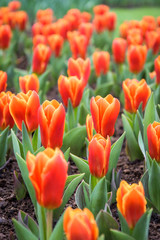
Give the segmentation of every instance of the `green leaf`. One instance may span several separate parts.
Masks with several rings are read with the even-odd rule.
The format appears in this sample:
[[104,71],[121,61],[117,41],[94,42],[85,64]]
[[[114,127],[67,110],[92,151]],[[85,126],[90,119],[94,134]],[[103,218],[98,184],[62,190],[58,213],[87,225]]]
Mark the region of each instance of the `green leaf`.
[[21,200],[25,198],[26,194],[27,191],[22,178],[21,178],[20,174],[15,171],[14,172],[14,189],[17,200]]
[[29,174],[28,169],[26,163],[26,162],[20,155],[16,154],[16,158],[18,163],[19,169],[20,167],[21,174],[25,183],[26,186],[31,199],[34,206],[36,208],[37,201],[36,200],[35,191],[33,186],[29,178]]
[[118,231],[118,224],[116,220],[108,213],[103,210],[101,210],[98,214],[96,218],[96,220],[98,227],[99,231],[99,235],[103,234],[105,235],[105,239],[111,239],[111,234],[110,229],[117,229]]
[[95,93],[95,95],[99,95],[103,97],[107,97],[105,96],[110,93],[112,89],[113,85],[113,83],[111,82],[106,82],[108,83],[104,83],[100,85],[100,86],[96,88]]
[[152,209],[151,209],[147,211],[146,211],[139,220],[136,224],[133,231],[132,236],[137,240],[144,240],[148,239],[149,225],[152,212]]
[[71,196],[74,192],[76,188],[82,179],[83,179],[84,175],[85,174],[80,174],[82,175],[79,175],[71,181],[64,193],[63,197],[63,201],[60,207],[54,210],[54,211],[53,215],[56,220],[60,215],[64,209],[64,208],[66,204],[69,200]]
[[151,169],[149,169],[149,179],[148,183],[149,195],[151,200],[158,211],[160,211],[160,186],[159,182],[160,172],[160,167],[156,161],[154,159],[151,166]]
[[39,148],[39,150],[38,148],[36,152],[34,152],[34,155],[36,155],[40,152],[44,151],[45,149],[43,146]]
[[64,156],[66,161],[68,162],[70,154],[70,147],[65,151]]
[[39,234],[40,240],[46,240],[46,221],[45,208],[44,208],[37,203],[37,208],[38,218],[39,230]]
[[140,181],[142,182],[144,189],[145,193],[145,197],[148,197],[149,198],[148,184],[149,177],[148,173],[148,169],[143,175]]
[[32,154],[33,152],[33,150],[32,146],[28,133],[25,125],[23,121],[22,123],[22,137],[23,149],[25,159],[26,157],[27,153],[29,150]]
[[107,195],[107,183],[105,177],[103,177],[97,184],[94,188],[92,193],[91,196],[91,202],[90,200],[91,205],[89,206],[91,206],[91,210],[95,217],[96,217],[96,216],[101,209],[102,211],[105,207],[105,203],[106,204],[108,200]]
[[130,234],[130,230],[127,223],[125,219],[119,210],[118,209],[118,213],[120,221],[121,227],[121,231],[127,234]]
[[5,163],[6,159],[7,145],[7,139],[9,130],[9,126],[1,132],[0,137],[0,147],[1,145],[0,150],[0,167],[2,167]]
[[64,238],[63,239],[64,234],[63,225],[63,216],[65,215],[62,215],[56,224],[56,226],[55,226],[53,231],[52,232],[50,237],[49,240],[63,240]]
[[113,168],[116,168],[119,157],[121,150],[125,135],[125,131],[118,140],[112,145],[111,150],[109,161],[109,166],[108,171],[106,176],[109,181],[111,181],[111,177]]
[[144,129],[143,120],[141,115],[138,109],[137,111],[137,115],[138,121],[140,132],[142,136],[143,139],[143,137]]
[[136,240],[136,239],[125,233],[115,230],[111,230],[111,232],[112,240]]
[[131,161],[133,161],[137,159],[143,159],[143,156],[138,144],[138,140],[136,138],[132,128],[131,127],[129,122],[124,114],[122,114],[122,120],[124,129],[126,133],[127,144],[127,148],[128,154],[130,158]]
[[83,102],[80,106],[79,121],[80,124],[83,125],[86,123],[86,117],[88,113],[89,115],[89,111],[84,104]]
[[13,221],[13,223],[16,233],[16,237],[17,235],[18,240],[38,240],[38,239],[30,230],[26,228],[20,223],[15,219],[11,220]]
[[63,139],[63,145],[61,149],[64,153],[70,146],[70,151],[74,154],[79,155],[77,156],[82,156],[82,153],[85,148],[85,139],[87,136],[86,130],[86,126],[80,126],[71,130],[66,133]]
[[21,155],[21,153],[19,145],[18,140],[13,130],[11,128],[11,132],[13,147],[14,152],[15,156],[16,154]]
[[81,176],[81,174],[72,174],[74,175],[69,175],[67,178],[65,185],[65,190],[71,182],[76,178],[79,176]]
[[142,135],[140,131],[139,132],[138,139],[138,143],[142,153],[143,153],[144,158],[146,158],[145,148],[143,138],[142,140]]
[[39,149],[41,146],[41,138],[40,131],[40,127],[39,127],[35,130],[32,140],[33,151],[36,152],[38,148]]
[[150,169],[152,164],[152,160],[153,161],[148,152],[146,152],[146,161],[147,169]]
[[86,182],[82,181],[80,185],[78,187],[76,191],[75,200],[77,205],[80,209],[84,209],[85,207],[89,208],[89,204],[90,200],[89,197],[90,199],[89,192],[89,186]]
[[89,183],[89,178],[90,174],[89,165],[84,161],[85,160],[72,154],[70,154],[73,161],[76,165],[81,173],[85,173],[84,178],[85,182]]
[[67,114],[68,126],[68,130],[70,130],[76,127],[76,122],[74,114],[74,110],[70,100],[70,98],[68,102]]

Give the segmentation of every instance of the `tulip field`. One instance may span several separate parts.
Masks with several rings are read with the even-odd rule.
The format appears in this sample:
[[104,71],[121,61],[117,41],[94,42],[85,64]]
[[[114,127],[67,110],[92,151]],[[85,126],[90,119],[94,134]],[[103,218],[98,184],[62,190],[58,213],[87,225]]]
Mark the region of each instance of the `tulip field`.
[[44,1],[40,1],[38,6],[34,0],[30,2],[18,1],[7,1],[3,0],[0,4],[0,239],[39,240],[160,240],[160,234],[160,74],[160,19],[159,8],[119,9],[112,8],[98,0],[88,1],[84,7],[77,0],[77,6],[70,0],[71,7],[66,8],[68,1],[57,12],[56,4],[45,7]]

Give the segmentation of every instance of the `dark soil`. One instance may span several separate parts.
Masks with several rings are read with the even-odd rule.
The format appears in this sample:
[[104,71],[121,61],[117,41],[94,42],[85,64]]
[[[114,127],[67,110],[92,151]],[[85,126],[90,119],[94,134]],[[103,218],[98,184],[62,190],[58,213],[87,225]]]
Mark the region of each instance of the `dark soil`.
[[[10,157],[9,162],[5,167],[5,168],[0,171],[0,240],[8,240],[8,239],[12,240],[16,239],[16,238],[12,222],[12,218],[17,218],[18,212],[20,209],[27,213],[34,218],[34,209],[32,205],[28,195],[24,199],[18,202],[15,196],[14,189],[14,184],[13,171],[15,170],[19,173],[19,169],[16,161],[14,157]],[[117,170],[121,169],[122,173],[122,179],[123,179],[130,183],[138,182],[143,174],[144,169],[144,165],[143,161],[137,160],[131,163],[126,155],[125,148],[125,144],[124,142],[118,163]],[[149,232],[149,240],[156,240],[160,239],[160,216],[154,213],[152,215]],[[122,135],[123,131],[122,122],[119,115],[116,126],[115,133],[112,139],[113,142],[117,140],[118,137]],[[48,99],[50,100],[54,98],[60,100],[57,89],[55,88],[49,92]],[[73,162],[70,160],[69,174],[73,174],[77,173],[77,169]],[[112,204],[111,208],[113,215],[117,220],[119,222],[117,211],[116,203]],[[67,205],[69,205],[76,209],[75,197],[74,199],[74,193]]]

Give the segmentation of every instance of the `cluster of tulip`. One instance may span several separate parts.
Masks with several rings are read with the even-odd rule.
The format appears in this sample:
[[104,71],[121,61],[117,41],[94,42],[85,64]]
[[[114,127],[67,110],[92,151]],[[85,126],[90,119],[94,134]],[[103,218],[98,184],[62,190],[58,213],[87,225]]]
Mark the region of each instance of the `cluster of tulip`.
[[[19,86],[22,92],[15,94],[6,91],[7,85],[7,73],[0,70],[0,158],[0,168],[4,166],[8,143],[12,140],[14,153],[28,192],[35,209],[38,225],[24,212],[19,213],[18,220],[13,219],[15,230],[19,240],[35,239],[46,240],[61,240],[65,237],[69,240],[80,239],[84,240],[123,239],[147,240],[152,207],[155,212],[160,212],[160,189],[158,183],[158,179],[160,172],[160,72],[160,56],[157,56],[160,47],[159,18],[155,21],[154,17],[144,17],[141,22],[136,21],[126,22],[120,26],[121,38],[115,38],[112,43],[112,52],[107,49],[96,50],[93,46],[93,34],[97,34],[115,30],[116,17],[115,13],[109,11],[109,7],[105,5],[94,6],[94,19],[88,12],[81,12],[77,9],[70,9],[62,19],[56,20],[52,9],[38,10],[36,20],[32,27],[33,41],[33,48],[32,71],[20,71]],[[144,159],[145,165],[145,173],[139,183],[130,185],[121,179],[120,172],[115,172],[125,135],[127,142],[126,149],[131,161],[138,159]],[[47,67],[53,51],[55,59],[55,67],[51,59],[50,67],[55,68],[60,59],[68,61],[68,68],[58,74],[58,91],[62,98],[63,104],[54,99],[50,101],[41,98],[45,90],[44,86],[47,75]],[[20,30],[24,30],[28,16],[21,11],[17,11],[20,7],[20,2],[12,1],[8,7],[0,9],[0,18],[13,28],[18,25]],[[115,126],[120,110],[119,95],[124,105],[124,112],[122,116],[123,127],[125,131],[115,143],[111,144],[115,130]],[[116,201],[120,220],[121,232],[116,220],[112,217],[110,205]],[[65,206],[74,192],[78,209],[67,208],[63,215]],[[69,175],[68,166],[70,157],[79,170],[79,174]],[[152,49],[150,65],[144,75],[146,79],[142,78],[148,53],[150,48]],[[61,51],[67,46],[67,39],[69,43],[72,57]],[[96,81],[96,90],[92,89],[88,86],[93,77]],[[22,132],[22,142],[16,135],[18,130]],[[129,68],[125,65],[126,50]],[[122,90],[121,95],[117,94],[117,86]],[[90,55],[87,46],[93,47]],[[53,230],[53,219],[57,222]],[[147,46],[143,45],[144,41]]]

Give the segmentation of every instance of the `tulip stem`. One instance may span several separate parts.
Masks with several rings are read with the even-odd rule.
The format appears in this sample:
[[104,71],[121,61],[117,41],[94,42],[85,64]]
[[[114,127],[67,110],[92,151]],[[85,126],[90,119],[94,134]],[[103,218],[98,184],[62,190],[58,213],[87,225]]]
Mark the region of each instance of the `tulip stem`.
[[47,225],[47,240],[49,240],[50,236],[52,232],[52,228],[53,218],[53,210],[47,209],[46,211]]

